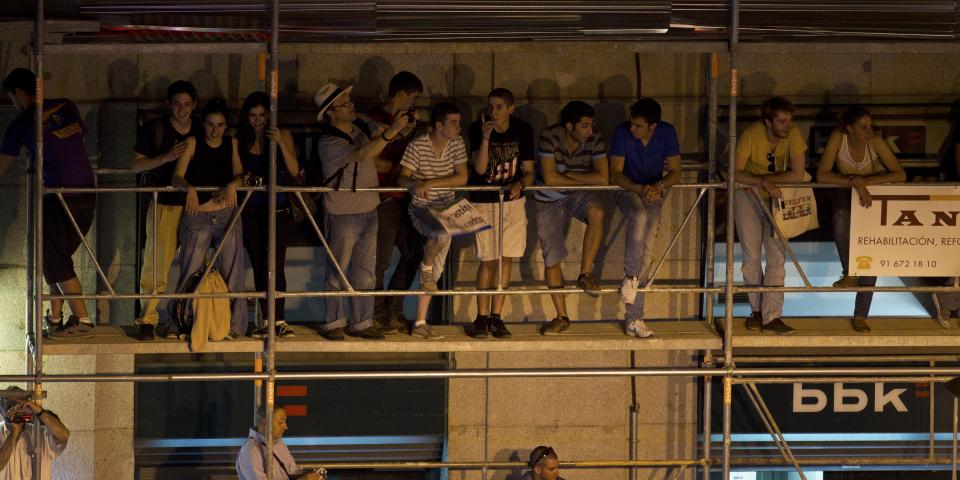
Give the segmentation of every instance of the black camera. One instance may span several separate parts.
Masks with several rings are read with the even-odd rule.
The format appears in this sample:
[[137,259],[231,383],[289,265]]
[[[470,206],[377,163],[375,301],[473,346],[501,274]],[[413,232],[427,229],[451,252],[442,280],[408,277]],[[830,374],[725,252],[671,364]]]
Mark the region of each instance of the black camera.
[[416,111],[416,107],[410,107],[410,108],[403,112],[402,114],[406,115],[408,118],[408,124],[414,124],[416,121],[415,113]]

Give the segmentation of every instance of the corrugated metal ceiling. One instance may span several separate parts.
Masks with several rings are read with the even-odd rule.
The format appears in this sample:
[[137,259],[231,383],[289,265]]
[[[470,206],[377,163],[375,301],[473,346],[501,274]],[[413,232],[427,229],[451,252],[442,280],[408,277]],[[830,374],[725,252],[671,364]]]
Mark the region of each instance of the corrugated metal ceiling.
[[[576,39],[642,40],[725,39],[730,3],[725,0],[545,0],[541,1],[415,0],[346,1],[318,0],[281,0],[281,40],[291,42],[333,41],[502,40],[565,40]],[[741,0],[741,36],[744,41],[813,39],[836,40],[955,40],[958,33],[958,2],[953,0],[819,0],[797,1]],[[262,38],[270,24],[265,0],[171,0],[164,2],[137,0],[46,0],[48,18],[97,20],[101,24],[101,32],[67,35],[67,42],[188,40],[234,39],[238,37]],[[33,16],[35,1],[9,0],[4,17],[24,19]]]

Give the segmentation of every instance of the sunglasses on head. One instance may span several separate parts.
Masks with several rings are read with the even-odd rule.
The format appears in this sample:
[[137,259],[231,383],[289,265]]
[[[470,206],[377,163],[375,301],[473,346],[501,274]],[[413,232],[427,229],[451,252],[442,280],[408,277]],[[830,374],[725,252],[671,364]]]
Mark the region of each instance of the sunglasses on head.
[[775,163],[776,159],[773,153],[767,153],[766,160],[767,158],[768,164],[767,169],[769,173],[773,173],[777,170],[776,169]]
[[542,452],[533,459],[531,463],[531,467],[535,466],[542,460],[552,455],[552,456],[556,457],[555,451],[548,445]]

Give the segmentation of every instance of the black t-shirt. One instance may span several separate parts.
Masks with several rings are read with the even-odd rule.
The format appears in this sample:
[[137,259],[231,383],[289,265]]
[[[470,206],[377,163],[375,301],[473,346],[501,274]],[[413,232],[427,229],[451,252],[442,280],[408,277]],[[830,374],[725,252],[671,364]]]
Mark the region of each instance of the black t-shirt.
[[[534,143],[532,127],[527,123],[515,117],[511,117],[508,129],[503,134],[495,130],[491,132],[489,144],[489,162],[485,174],[477,174],[470,161],[468,185],[508,185],[521,180],[523,176],[522,161],[534,161]],[[471,160],[482,143],[482,122],[474,121],[469,128],[469,140],[471,151]],[[470,192],[469,198],[472,202],[487,203],[499,202],[499,195],[495,192]],[[508,193],[504,200],[514,200]]]
[[[187,134],[180,134],[172,125],[168,116],[163,116],[146,123],[139,131],[137,141],[134,147],[135,152],[148,157],[153,157],[169,151],[173,146],[191,136],[195,137],[201,142],[204,136],[201,122],[194,118],[191,124],[191,131]],[[146,186],[170,186],[177,162],[176,159],[143,173]],[[184,192],[170,192],[158,194],[158,203],[165,205],[184,205],[185,201]]]
[[960,181],[960,174],[957,170],[957,165],[955,160],[956,144],[960,142],[960,124],[953,126],[950,143],[946,149],[943,155],[940,159],[940,171],[944,174],[946,181],[956,182]]

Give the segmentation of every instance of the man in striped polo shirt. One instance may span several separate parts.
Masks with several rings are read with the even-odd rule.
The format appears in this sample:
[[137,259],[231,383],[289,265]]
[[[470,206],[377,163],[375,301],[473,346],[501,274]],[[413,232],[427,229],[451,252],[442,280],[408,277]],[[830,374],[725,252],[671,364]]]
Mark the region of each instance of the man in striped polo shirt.
[[[577,286],[593,297],[600,295],[600,288],[592,272],[595,258],[601,244],[603,235],[604,208],[598,192],[581,190],[574,191],[542,190],[535,194],[535,206],[539,239],[544,259],[546,283],[551,288],[562,288],[564,284],[561,263],[567,253],[565,246],[565,229],[570,218],[575,218],[588,225],[583,240],[581,263]],[[608,181],[608,162],[605,144],[593,129],[595,114],[592,107],[582,101],[571,101],[561,111],[561,122],[544,130],[539,140],[536,184],[540,185],[562,186],[606,185]],[[551,294],[558,316],[541,328],[542,335],[558,334],[569,328],[570,321],[567,315],[564,294]]]
[[444,338],[432,330],[426,322],[426,317],[432,292],[438,290],[437,281],[442,273],[451,242],[451,237],[437,219],[433,211],[449,207],[455,200],[455,193],[451,191],[441,191],[435,189],[464,186],[468,177],[466,148],[461,133],[461,115],[456,106],[448,102],[440,102],[433,109],[431,115],[434,130],[415,139],[408,145],[402,158],[399,185],[410,190],[413,197],[409,209],[412,224],[417,231],[427,239],[423,249],[423,257],[419,270],[420,287],[428,294],[418,296],[417,316],[410,335],[426,339]]

